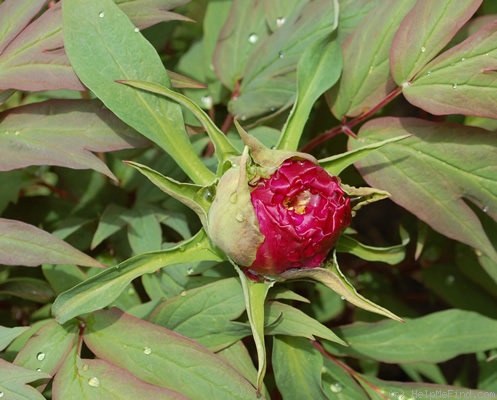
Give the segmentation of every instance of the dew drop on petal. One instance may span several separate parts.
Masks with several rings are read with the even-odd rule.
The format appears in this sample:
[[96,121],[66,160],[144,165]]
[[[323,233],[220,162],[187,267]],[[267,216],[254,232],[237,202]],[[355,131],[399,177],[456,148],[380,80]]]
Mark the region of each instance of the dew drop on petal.
[[245,220],[245,216],[242,214],[240,213],[235,216],[237,217],[235,217],[238,222],[243,222]]
[[45,359],[46,355],[44,352],[39,352],[38,354],[37,352],[36,359],[39,361],[43,361]]
[[143,353],[146,355],[150,355],[152,353],[152,349],[149,347],[147,346],[143,348]]
[[337,382],[330,385],[330,387],[331,391],[335,393],[340,393],[343,389],[343,385],[341,383]]
[[98,15],[100,18],[104,18],[105,14],[104,11],[100,11]]
[[96,377],[92,377],[88,379],[88,385],[95,388],[100,386],[100,382],[98,378]]
[[286,20],[286,18],[284,17],[278,17],[276,20],[276,25],[278,28],[282,27]]
[[[237,194],[238,193],[234,192],[229,196],[229,199],[230,203],[235,204],[237,201]],[[234,165],[233,166],[234,168]]]
[[253,44],[257,43],[257,42],[259,39],[258,35],[255,33],[251,33],[248,38],[249,43]]

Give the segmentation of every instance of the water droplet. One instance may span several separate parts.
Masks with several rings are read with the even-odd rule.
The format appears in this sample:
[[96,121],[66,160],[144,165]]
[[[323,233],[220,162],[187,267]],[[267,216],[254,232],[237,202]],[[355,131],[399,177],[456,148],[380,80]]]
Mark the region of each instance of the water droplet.
[[229,196],[229,201],[233,204],[235,204],[237,201],[237,194],[238,193],[234,192]]
[[370,66],[368,70],[368,74],[371,74],[373,72],[374,68],[374,66]]
[[402,83],[402,87],[405,88],[409,87],[411,84],[409,81],[406,81]]
[[183,246],[179,246],[178,249],[180,252],[184,252],[185,251],[185,247]]
[[135,26],[134,31],[136,33],[140,32],[140,30],[137,26],[136,28]]
[[421,52],[423,52],[423,54],[426,50],[426,49],[423,45],[421,48]]
[[461,58],[461,62],[464,62],[466,59],[467,58],[463,57]]
[[341,298],[340,296],[341,300],[345,300],[346,299],[345,296],[341,296]]
[[131,288],[128,288],[127,294],[130,296],[132,296],[136,294],[136,292],[134,288],[133,287],[129,287]]
[[337,393],[341,392],[343,389],[343,385],[341,383],[337,382],[330,385],[330,388],[332,392]]
[[44,352],[39,352],[38,354],[37,352],[36,359],[39,361],[43,361],[45,359],[46,355]]
[[458,83],[453,83],[452,86],[453,89],[456,89],[458,85],[456,84]]
[[453,284],[455,280],[455,277],[452,275],[448,275],[446,278],[446,284],[449,285]]
[[152,349],[149,347],[144,347],[143,349],[143,353],[146,355],[150,355],[152,353]]
[[212,96],[209,95],[205,95],[201,97],[201,102],[204,107],[208,109],[211,109],[213,105],[213,100]]
[[282,59],[283,58],[285,57],[285,52],[282,50],[278,52],[278,57]]
[[36,370],[37,372],[41,372],[42,371],[41,368],[36,368]]
[[245,221],[245,216],[241,213],[240,213],[235,216],[237,217],[235,217],[238,222],[242,222]]
[[427,71],[427,75],[431,75],[432,71]]
[[204,199],[211,202],[212,201],[214,197],[213,193],[209,190],[206,190],[203,195]]
[[489,206],[487,205],[483,207],[482,210],[483,213],[487,213],[489,210]]
[[192,275],[194,273],[194,269],[192,267],[188,267],[187,269],[187,273],[188,275]]
[[104,18],[105,14],[104,11],[100,11],[98,15],[100,18]]
[[88,364],[84,364],[82,367],[83,372],[84,371],[88,371],[89,367],[89,365]]
[[253,44],[257,43],[257,42],[259,39],[258,35],[255,33],[251,33],[248,38],[249,43]]
[[4,396],[4,392],[0,392],[0,398]]
[[185,297],[187,295],[187,291],[184,290],[184,292],[183,290],[180,294],[180,296]]
[[272,106],[270,108],[271,113],[272,111],[273,113],[276,109],[276,107]]
[[247,118],[247,116],[245,115],[241,115],[240,117],[241,121],[245,121]]
[[276,26],[279,28],[285,23],[286,19],[285,17],[278,17],[276,20]]
[[98,378],[96,377],[92,377],[88,379],[88,385],[95,388],[100,386],[100,382]]
[[483,254],[480,250],[476,249],[475,248],[475,253],[477,257],[481,257]]

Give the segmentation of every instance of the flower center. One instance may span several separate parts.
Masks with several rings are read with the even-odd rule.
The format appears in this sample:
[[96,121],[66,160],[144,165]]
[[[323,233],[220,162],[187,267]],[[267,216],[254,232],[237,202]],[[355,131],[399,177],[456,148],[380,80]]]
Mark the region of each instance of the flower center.
[[293,211],[298,214],[304,214],[306,211],[306,207],[311,199],[311,194],[309,190],[305,190],[301,192],[299,192],[296,196],[283,199],[283,206],[287,209]]

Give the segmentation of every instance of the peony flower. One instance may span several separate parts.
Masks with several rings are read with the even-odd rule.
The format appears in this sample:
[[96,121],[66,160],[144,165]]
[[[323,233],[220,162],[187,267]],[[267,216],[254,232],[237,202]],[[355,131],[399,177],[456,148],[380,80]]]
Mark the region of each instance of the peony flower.
[[319,267],[335,244],[341,234],[351,221],[351,210],[350,201],[340,186],[339,179],[327,173],[311,155],[296,152],[272,151],[250,141],[252,157],[249,156],[247,147],[243,155],[233,162],[232,167],[222,177],[217,187],[217,193],[208,215],[208,232],[211,240],[250,275],[258,275],[274,277],[290,269]]
[[349,199],[340,187],[338,178],[330,175],[320,166],[308,160],[286,160],[268,179],[260,179],[251,191],[251,199],[264,240],[257,250],[255,261],[249,266],[249,270],[265,275],[277,275],[289,269],[319,267],[335,244],[341,234],[351,221],[351,208]]

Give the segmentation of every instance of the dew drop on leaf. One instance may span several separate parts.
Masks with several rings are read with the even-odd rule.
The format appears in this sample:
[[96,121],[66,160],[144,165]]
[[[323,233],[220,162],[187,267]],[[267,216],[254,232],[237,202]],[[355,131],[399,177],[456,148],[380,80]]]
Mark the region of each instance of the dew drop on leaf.
[[458,83],[453,83],[452,86],[453,89],[456,89],[458,85],[456,84]]
[[280,58],[284,58],[285,56],[285,52],[282,50],[278,52],[278,57]]
[[341,298],[340,296],[341,300],[345,300],[345,296],[341,296]]
[[84,364],[82,367],[83,372],[84,371],[88,371],[89,367],[88,364]]
[[423,52],[423,54],[426,50],[426,49],[423,45],[421,48],[421,52]]
[[206,190],[203,196],[205,200],[206,200],[210,202],[212,201],[214,197],[212,192],[210,190]]
[[187,291],[184,290],[184,292],[183,290],[180,294],[180,296],[185,297],[187,295]]
[[143,348],[143,353],[146,355],[150,355],[152,353],[152,349],[151,348],[146,346],[146,347]]
[[135,33],[137,33],[141,30],[137,27],[135,27],[134,30]]
[[484,213],[487,213],[489,210],[489,206],[485,206],[482,208],[482,212]]
[[449,285],[453,284],[455,280],[455,277],[452,275],[448,275],[446,278],[446,284]]
[[341,383],[337,382],[330,385],[330,387],[331,391],[335,393],[340,393],[343,389],[343,385]]
[[276,26],[279,28],[285,23],[286,19],[285,17],[280,17],[276,19]]
[[466,59],[467,58],[463,57],[461,58],[461,62],[464,62]]
[[251,33],[248,38],[249,43],[253,44],[257,43],[257,42],[259,39],[258,35],[255,33]]
[[98,378],[96,377],[92,377],[88,379],[88,385],[92,387],[98,387],[100,386],[100,382]]
[[4,392],[1,392],[0,390],[0,398],[4,396]]
[[104,18],[105,14],[104,11],[100,11],[98,15],[100,18]]
[[45,359],[46,355],[44,352],[39,352],[38,354],[37,352],[36,359],[39,361],[43,361]]
[[192,267],[188,267],[190,268],[187,268],[187,273],[188,275],[192,275],[194,273],[194,269]]
[[206,95],[201,97],[201,102],[204,107],[208,109],[211,109],[213,105],[213,100],[212,96],[208,95]]

